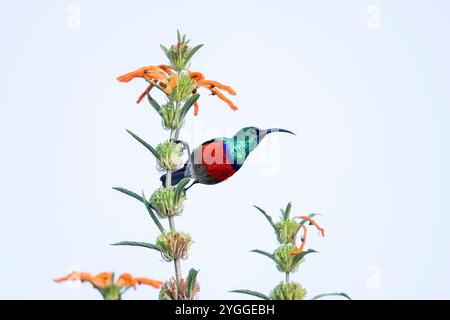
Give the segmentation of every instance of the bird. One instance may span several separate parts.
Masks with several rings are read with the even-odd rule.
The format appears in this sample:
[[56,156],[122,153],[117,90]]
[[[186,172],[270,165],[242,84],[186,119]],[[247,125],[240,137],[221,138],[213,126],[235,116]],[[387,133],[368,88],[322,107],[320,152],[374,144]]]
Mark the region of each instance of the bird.
[[[285,129],[278,128],[262,129],[252,126],[240,129],[233,137],[223,137],[211,139],[203,143],[191,152],[187,143],[181,140],[173,140],[174,142],[182,144],[190,156],[184,166],[172,172],[170,182],[171,185],[176,185],[182,180],[187,177],[194,180],[190,186],[184,189],[185,191],[197,183],[208,185],[214,185],[223,182],[235,174],[242,166],[249,155],[268,134],[275,132],[283,132],[295,135],[295,133]],[[160,179],[164,187],[166,187],[166,173]]]

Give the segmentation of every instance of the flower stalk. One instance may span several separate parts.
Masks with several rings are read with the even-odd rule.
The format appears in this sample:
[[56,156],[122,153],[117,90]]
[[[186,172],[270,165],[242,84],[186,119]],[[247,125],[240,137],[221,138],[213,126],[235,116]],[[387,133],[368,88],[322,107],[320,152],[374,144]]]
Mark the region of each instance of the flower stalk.
[[[201,95],[197,92],[200,87],[205,88],[225,102],[234,110],[238,109],[219,89],[232,95],[236,94],[232,88],[219,82],[205,79],[201,73],[189,71],[191,58],[203,45],[191,46],[189,39],[177,32],[177,43],[168,47],[161,45],[162,49],[169,61],[169,65],[163,64],[146,66],[125,74],[116,78],[122,82],[128,82],[136,78],[143,78],[148,84],[144,92],[139,97],[136,103],[140,103],[146,95],[150,105],[157,113],[161,117],[163,129],[169,130],[169,138],[154,148],[133,132],[128,131],[133,137],[150,151],[156,160],[159,171],[165,174],[163,186],[154,191],[149,200],[129,190],[122,188],[114,188],[142,202],[145,206],[161,233],[157,238],[155,244],[131,241],[123,241],[115,244],[121,245],[145,247],[160,252],[165,261],[174,263],[174,277],[165,283],[164,287],[161,291],[160,298],[181,299],[194,299],[199,291],[199,287],[196,281],[197,272],[193,269],[190,270],[188,278],[184,280],[181,267],[181,259],[186,259],[192,242],[191,236],[176,229],[175,217],[182,213],[186,199],[185,188],[189,182],[189,178],[180,179],[174,179],[173,172],[181,168],[184,152],[189,146],[179,140],[180,132],[189,110],[194,106],[194,115],[198,114],[198,100]],[[164,94],[166,101],[160,105],[151,95],[151,90],[159,90]],[[159,219],[167,219],[170,230],[166,232]]]
[[[290,213],[293,206],[289,202],[285,209],[281,209],[281,219],[275,223],[270,215],[260,208],[256,206],[254,207],[263,214],[272,227],[280,246],[272,253],[257,249],[251,251],[265,256],[271,259],[275,264],[278,271],[284,273],[284,280],[275,287],[268,295],[255,291],[244,289],[233,290],[232,292],[245,294],[266,300],[303,300],[307,294],[307,290],[298,283],[290,280],[291,273],[295,272],[304,261],[306,255],[318,252],[312,249],[305,250],[307,230],[306,222],[318,229],[321,235],[324,236],[325,230],[318,225],[316,221],[311,218],[317,214],[311,214],[307,216],[298,216],[290,219]],[[315,296],[313,299],[318,299],[324,296],[341,296],[350,299],[348,295],[344,293],[332,293]],[[301,243],[299,247],[296,246],[296,239],[300,230],[304,230],[301,239]],[[299,223],[294,219],[302,219]]]

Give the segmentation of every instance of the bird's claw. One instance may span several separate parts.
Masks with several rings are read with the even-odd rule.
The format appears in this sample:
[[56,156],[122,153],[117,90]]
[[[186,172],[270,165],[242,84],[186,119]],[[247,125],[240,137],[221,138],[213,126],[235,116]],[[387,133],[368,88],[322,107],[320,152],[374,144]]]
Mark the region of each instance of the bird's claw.
[[188,156],[190,155],[190,151],[189,144],[186,142],[185,141],[173,138],[171,138],[170,141],[177,144],[181,144],[183,146],[183,150],[187,150]]

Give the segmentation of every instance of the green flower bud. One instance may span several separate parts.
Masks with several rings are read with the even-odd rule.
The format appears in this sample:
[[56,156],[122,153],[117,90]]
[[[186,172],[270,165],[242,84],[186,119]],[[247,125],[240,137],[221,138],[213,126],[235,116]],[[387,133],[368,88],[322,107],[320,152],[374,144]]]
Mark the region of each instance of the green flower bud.
[[188,45],[191,40],[186,39],[186,35],[180,36],[182,35],[178,32],[178,37],[176,45],[171,45],[169,49],[162,45],[161,44],[161,49],[162,49],[176,71],[179,71],[185,69],[193,55],[204,45],[199,45],[192,47]]
[[270,298],[274,300],[303,300],[307,293],[306,289],[305,289],[298,283],[294,282],[284,283],[286,282],[282,282],[274,288],[270,294]]
[[155,210],[160,218],[166,218],[177,215],[181,213],[183,207],[183,203],[185,199],[184,191],[180,193],[178,198],[176,199],[175,191],[175,187],[171,186],[169,187],[161,187],[156,190],[152,195],[150,199],[150,203],[151,207]]
[[194,89],[196,88],[195,83],[187,73],[183,73],[179,79],[176,86],[174,88],[172,94],[173,99],[178,102],[181,102],[187,100],[191,94]]
[[285,245],[287,246],[282,246],[275,251],[273,255],[277,268],[280,272],[286,272],[290,273],[296,271],[296,270],[300,264],[304,261],[304,257],[300,260],[294,258],[290,253],[298,249],[292,245]]
[[[192,286],[190,292],[188,282],[186,279],[180,279],[179,287],[178,300],[195,300],[197,295],[200,290],[200,287],[197,281],[196,283]],[[165,283],[161,288],[159,294],[159,300],[175,300],[177,289],[176,280],[172,278]]]
[[188,251],[193,241],[190,235],[182,232],[171,231],[162,233],[156,240],[156,245],[161,248],[161,252],[164,259],[169,262],[176,259],[183,259],[187,258]]
[[162,118],[163,127],[166,129],[171,129],[173,130],[181,128],[183,124],[183,120],[181,114],[181,107],[177,110],[175,110],[175,106],[174,106],[173,102],[168,102],[160,107],[159,112]]
[[288,219],[286,220],[281,220],[276,223],[277,235],[278,241],[282,244],[294,244],[296,236],[300,228],[299,224],[293,219]]
[[165,171],[171,170],[175,170],[181,167],[183,159],[182,160],[183,154],[183,145],[170,141],[166,141],[157,145],[155,150],[159,157],[159,159],[157,159],[157,163],[160,168]]

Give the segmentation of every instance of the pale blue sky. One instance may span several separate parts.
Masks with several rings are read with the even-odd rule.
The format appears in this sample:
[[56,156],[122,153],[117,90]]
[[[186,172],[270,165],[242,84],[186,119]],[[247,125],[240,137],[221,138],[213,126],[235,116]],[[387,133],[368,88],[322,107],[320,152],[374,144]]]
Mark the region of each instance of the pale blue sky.
[[[158,44],[174,42],[176,28],[189,33],[193,42],[206,44],[193,59],[192,69],[203,71],[207,77],[232,85],[238,93],[234,100],[240,111],[232,112],[224,103],[203,93],[199,118],[190,115],[181,136],[196,145],[209,138],[231,134],[244,126],[281,127],[297,132],[298,136],[272,136],[262,143],[237,175],[219,186],[196,186],[190,190],[182,218],[177,219],[177,227],[192,234],[195,241],[189,260],[182,262],[185,274],[190,267],[200,268],[201,299],[246,297],[226,292],[241,287],[268,293],[283,277],[266,258],[247,252],[256,247],[270,252],[277,244],[269,226],[251,205],[256,203],[276,216],[289,200],[293,202],[295,214],[318,212],[327,233],[323,240],[311,232],[309,246],[321,252],[308,260],[292,278],[302,283],[312,295],[330,291],[345,291],[355,299],[450,298],[449,208],[448,199],[449,128],[450,26],[448,1],[229,1],[219,4],[209,1],[17,1],[2,5],[0,24],[0,138],[2,149],[0,160],[0,252],[0,298],[69,299],[100,298],[87,284],[76,288],[51,282],[74,266],[93,273],[112,270],[165,280],[172,275],[172,265],[162,262],[158,254],[144,249],[111,247],[107,244],[123,240],[153,241],[158,233],[140,204],[110,189],[116,185],[150,194],[158,185],[154,159],[124,132],[125,127],[135,130],[154,145],[166,138],[158,118],[146,104],[136,106],[135,100],[146,85],[138,80],[125,85],[114,80],[118,75],[141,66],[166,62]],[[142,288],[125,296],[130,299],[156,299],[157,290]],[[71,4],[80,9],[80,25],[70,18]]]

